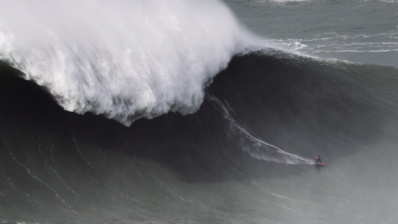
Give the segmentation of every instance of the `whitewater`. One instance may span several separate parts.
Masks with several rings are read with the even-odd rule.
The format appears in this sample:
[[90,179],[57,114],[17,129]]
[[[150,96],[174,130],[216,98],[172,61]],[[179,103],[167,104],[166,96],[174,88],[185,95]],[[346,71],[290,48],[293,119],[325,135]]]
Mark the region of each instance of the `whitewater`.
[[191,114],[198,110],[204,98],[204,88],[210,84],[213,77],[227,65],[232,56],[243,51],[251,46],[259,45],[261,41],[242,27],[228,8],[221,2],[212,0],[198,1],[189,0],[185,1],[180,0],[164,1],[159,0],[143,1],[57,1],[44,0],[34,1],[19,0],[3,2],[0,12],[0,59],[7,61],[24,73],[27,79],[47,88],[65,110],[82,114],[89,112],[106,116],[127,125],[140,118],[153,118],[171,111],[183,114]]

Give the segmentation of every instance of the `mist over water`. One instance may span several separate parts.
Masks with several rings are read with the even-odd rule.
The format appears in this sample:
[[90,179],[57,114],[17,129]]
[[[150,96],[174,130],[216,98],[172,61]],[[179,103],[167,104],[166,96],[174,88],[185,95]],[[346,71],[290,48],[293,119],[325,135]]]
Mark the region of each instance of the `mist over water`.
[[91,112],[112,118],[126,125],[141,117],[152,118],[171,111],[186,114],[194,113],[203,102],[204,89],[218,72],[226,67],[228,62],[233,55],[256,43],[254,36],[240,26],[228,8],[220,2],[212,0],[198,1],[183,1],[179,0],[165,1],[74,1],[52,1],[46,0],[34,1],[18,0],[2,4],[0,20],[0,58],[9,61],[26,74],[26,78],[33,80],[40,85],[47,87],[65,109],[79,113]]

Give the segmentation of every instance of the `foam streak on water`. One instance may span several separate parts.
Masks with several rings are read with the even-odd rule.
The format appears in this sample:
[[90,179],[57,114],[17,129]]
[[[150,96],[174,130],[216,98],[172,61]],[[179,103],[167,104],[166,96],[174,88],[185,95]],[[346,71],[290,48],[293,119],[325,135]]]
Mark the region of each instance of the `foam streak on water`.
[[282,163],[291,164],[315,164],[311,159],[301,157],[301,156],[290,153],[283,150],[274,145],[268,143],[260,139],[255,137],[251,134],[234,119],[232,115],[235,112],[229,107],[228,103],[224,102],[213,96],[209,95],[207,98],[212,104],[216,108],[220,111],[225,119],[229,121],[232,131],[237,131],[238,135],[241,140],[242,149],[248,153],[251,156],[256,159],[267,161]]
[[100,0],[96,1],[82,0],[55,1],[45,0],[32,1],[24,0],[7,1],[1,0],[0,17],[0,59],[10,61],[19,69],[25,73],[27,78],[47,87],[65,109],[79,113],[91,112],[113,118],[126,125],[141,117],[152,118],[171,111],[186,114],[196,112],[203,100],[205,87],[215,74],[225,67],[233,55],[245,49],[247,43],[253,44],[254,38],[241,27],[227,7],[215,0],[192,1],[192,0],[108,1]]

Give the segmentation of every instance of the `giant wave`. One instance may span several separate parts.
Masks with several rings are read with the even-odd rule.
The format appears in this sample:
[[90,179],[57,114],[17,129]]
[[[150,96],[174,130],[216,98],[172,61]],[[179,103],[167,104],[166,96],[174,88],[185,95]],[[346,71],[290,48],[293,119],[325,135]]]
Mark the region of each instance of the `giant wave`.
[[[24,223],[283,223],[311,223],[320,216],[329,223],[371,223],[396,221],[396,189],[397,179],[391,171],[396,169],[398,125],[397,68],[375,65],[316,59],[269,48],[256,51],[244,51],[250,45],[265,46],[242,29],[225,6],[217,1],[190,4],[194,1],[117,1],[116,5],[101,1],[88,1],[56,4],[45,0],[34,3],[18,0],[2,5],[0,36],[1,54],[0,75],[0,222],[9,224]],[[309,166],[317,153],[326,159],[326,169]],[[129,25],[140,30],[145,36],[135,36]],[[119,122],[99,116],[92,114],[102,114]]]
[[[82,115],[65,111],[54,102],[53,97],[35,83],[17,78],[19,72],[5,64],[1,66],[0,95],[1,110],[0,145],[1,170],[0,183],[0,217],[3,223],[36,223],[91,222],[174,223],[234,222],[243,224],[252,219],[256,224],[267,217],[277,220],[299,219],[305,224],[312,218],[302,217],[299,212],[311,214],[319,212],[317,204],[309,208],[306,196],[309,187],[333,185],[340,192],[350,190],[352,202],[363,204],[368,198],[385,197],[384,191],[369,195],[356,190],[358,186],[346,188],[347,179],[378,182],[372,174],[390,169],[385,157],[379,163],[362,162],[368,157],[365,149],[393,157],[395,151],[389,149],[396,136],[397,104],[396,94],[397,69],[390,67],[321,61],[279,52],[268,54],[258,52],[232,58],[226,69],[219,73],[205,91],[208,96],[196,114],[182,116],[173,112],[150,120],[140,119],[128,127],[89,113]],[[317,154],[326,157],[328,169],[314,174],[307,158]],[[294,206],[296,213],[287,211],[280,217],[274,213],[280,210],[280,203],[288,208]],[[364,165],[368,168],[346,175],[334,175],[342,170],[353,170]],[[359,153],[366,156],[341,165],[340,161]],[[295,195],[284,188],[288,188],[292,179],[301,178],[293,183]],[[356,219],[345,213],[344,219]],[[332,217],[340,213],[332,210]]]

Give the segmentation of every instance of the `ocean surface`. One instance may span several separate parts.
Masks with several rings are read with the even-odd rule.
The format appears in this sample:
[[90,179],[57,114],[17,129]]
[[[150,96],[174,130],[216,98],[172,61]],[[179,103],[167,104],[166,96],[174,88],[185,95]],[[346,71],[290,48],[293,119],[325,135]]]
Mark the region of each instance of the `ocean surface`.
[[[223,0],[128,0],[10,1],[0,0],[0,137],[0,223],[15,224],[123,223],[146,224],[331,224],[341,223],[362,224],[393,224],[398,220],[398,14],[398,1],[392,0]],[[319,154],[326,166],[316,166],[313,160]]]

